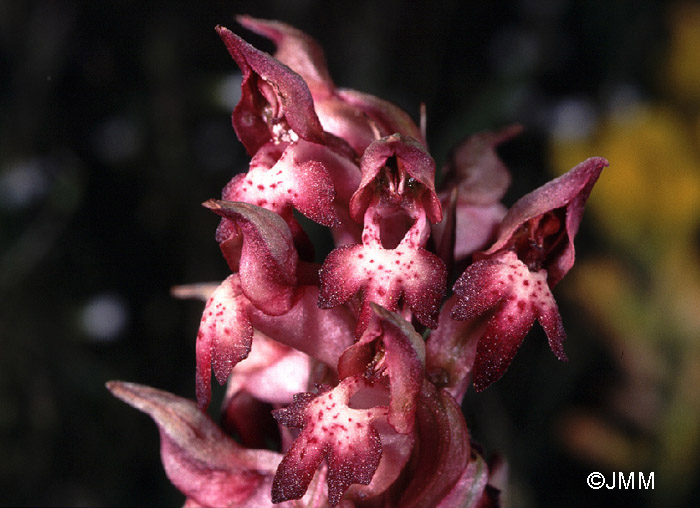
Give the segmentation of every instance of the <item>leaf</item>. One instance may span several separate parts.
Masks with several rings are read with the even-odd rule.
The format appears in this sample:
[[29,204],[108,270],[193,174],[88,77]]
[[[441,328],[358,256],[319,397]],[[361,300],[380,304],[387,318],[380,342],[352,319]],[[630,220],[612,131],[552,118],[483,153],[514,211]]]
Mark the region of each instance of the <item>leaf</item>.
[[161,455],[166,473],[173,484],[188,497],[201,506],[221,507],[226,506],[242,506],[271,507],[269,489],[272,477],[281,457],[278,453],[265,450],[250,450],[241,447],[219,429],[193,402],[163,391],[141,385],[111,380],[106,386],[114,395],[135,408],[151,416],[159,428],[161,440]]
[[430,383],[425,382],[419,399],[416,419],[417,445],[405,476],[407,484],[401,491],[400,499],[397,505],[406,508],[436,507],[453,492],[468,465],[471,450],[467,428],[460,408],[446,391],[437,391]]

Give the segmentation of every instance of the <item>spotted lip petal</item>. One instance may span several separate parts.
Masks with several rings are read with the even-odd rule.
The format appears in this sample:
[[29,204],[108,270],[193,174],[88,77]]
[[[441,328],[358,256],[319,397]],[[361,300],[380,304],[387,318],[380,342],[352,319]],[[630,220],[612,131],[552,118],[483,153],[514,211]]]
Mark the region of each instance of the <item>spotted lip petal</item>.
[[282,143],[269,143],[263,146],[252,159],[247,173],[236,175],[225,188],[222,196],[223,200],[245,202],[269,209],[279,214],[289,223],[293,220],[292,207],[296,209],[309,218],[323,225],[333,227],[340,224],[333,207],[335,192],[333,182],[324,164],[318,160],[305,160],[298,157],[305,152],[308,142],[302,140],[294,144]]
[[[603,168],[608,166],[608,161],[600,157],[593,157],[582,162],[568,172],[523,197],[512,206],[504,218],[499,231],[498,238],[488,250],[476,257],[477,259],[487,257],[505,248],[514,248],[520,234],[537,235],[544,227],[536,222],[549,213],[563,216],[564,225],[559,227],[560,236],[556,243],[542,252],[525,253],[538,259],[538,264],[548,271],[548,282],[551,288],[573,267],[575,257],[574,238],[578,230],[586,201]],[[527,232],[528,223],[532,224],[531,231]]]
[[242,235],[242,243],[240,251],[240,259],[227,259],[229,265],[238,266],[242,291],[251,302],[267,314],[277,315],[286,312],[293,304],[292,300],[296,286],[296,274],[298,258],[290,230],[284,220],[273,212],[263,208],[245,203],[214,200],[210,199],[203,205],[219,215],[233,222]]
[[196,393],[199,406],[206,409],[211,399],[211,371],[213,366],[215,376],[220,384],[224,384],[236,364],[247,357],[251,349],[253,329],[245,311],[247,300],[242,294],[238,277],[232,274],[213,292],[205,307],[196,340]]
[[280,463],[272,485],[272,499],[274,503],[302,497],[321,462],[325,458],[328,465],[328,501],[330,506],[336,506],[347,489],[353,484],[369,485],[382,457],[382,446],[379,434],[373,424],[374,419],[386,415],[382,408],[354,409],[349,406],[350,397],[369,384],[360,376],[346,378],[336,388],[322,387],[319,393],[303,393],[295,395],[293,403],[286,408],[274,411],[273,415],[283,426],[303,429]]
[[[355,320],[349,310],[343,307],[326,310],[320,310],[316,304],[318,300],[318,288],[314,286],[301,286],[297,288],[292,306],[284,313],[276,316],[265,313],[249,301],[242,290],[239,275],[233,273],[213,293],[204,310],[196,345],[196,377],[197,399],[200,407],[207,407],[211,398],[211,373],[213,365],[216,379],[221,385],[225,382],[237,364],[248,357],[257,331],[282,344],[307,354],[334,369],[341,353],[352,344]],[[252,392],[271,402],[279,402],[269,391],[275,384],[268,381],[265,386],[256,387]],[[274,364],[279,355],[270,353],[267,358],[270,363],[264,371],[274,373]],[[290,368],[297,368],[301,365],[294,355],[284,355],[291,361]],[[290,384],[289,376],[291,370],[282,371],[284,383]],[[296,377],[306,377],[306,373],[298,372]],[[276,394],[282,396],[286,393],[281,390]],[[242,370],[254,369],[254,364]]]
[[365,151],[360,162],[362,177],[359,187],[350,200],[350,210],[352,218],[358,222],[362,222],[363,215],[368,207],[376,191],[374,183],[390,158],[395,158],[399,171],[404,171],[419,184],[417,189],[412,190],[406,189],[406,193],[415,193],[415,198],[419,205],[423,207],[429,220],[434,223],[440,222],[442,218],[442,208],[436,193],[434,184],[435,168],[435,162],[426,150],[424,145],[417,140],[413,138],[399,134],[393,134],[373,142]]
[[[378,419],[374,424],[379,434],[382,446],[382,456],[378,467],[368,485],[355,484],[350,487],[344,497],[350,501],[356,501],[358,506],[362,506],[364,500],[383,495],[388,496],[387,492],[396,481],[405,467],[411,455],[415,441],[414,434],[399,434],[388,424]],[[376,500],[375,506],[380,504]]]
[[141,385],[111,380],[106,386],[114,395],[135,408],[151,416],[159,428],[161,440],[161,456],[166,473],[173,484],[190,499],[202,506],[255,506],[263,508],[272,507],[269,497],[269,490],[274,472],[281,458],[280,454],[265,450],[252,450],[241,447],[219,429],[193,402],[163,391]]
[[331,252],[326,259],[320,272],[321,290],[319,297],[319,306],[324,309],[332,308],[344,303],[356,293],[362,291],[362,306],[358,320],[356,335],[361,335],[367,327],[371,314],[370,302],[373,302],[391,311],[396,311],[402,297],[421,323],[429,327],[435,327],[437,323],[436,319],[446,283],[446,271],[443,263],[437,256],[421,248],[412,249],[401,247],[394,249],[387,249],[362,245],[354,245],[340,247]]
[[416,402],[422,386],[425,368],[425,344],[423,339],[407,321],[397,314],[389,311],[375,304],[371,304],[372,310],[376,318],[360,340],[345,351],[339,360],[338,371],[340,378],[363,374],[374,369],[385,369],[389,380],[390,398],[388,421],[397,432],[407,434],[413,430]]
[[459,299],[452,312],[453,318],[459,320],[472,320],[483,314],[489,316],[486,328],[478,343],[472,372],[475,390],[481,391],[501,377],[507,369],[526,335],[536,319],[540,322],[548,338],[551,349],[560,360],[567,360],[563,348],[565,334],[557,306],[548,284],[546,270],[533,272],[511,252],[506,252],[493,258],[482,260],[470,265],[453,287]]

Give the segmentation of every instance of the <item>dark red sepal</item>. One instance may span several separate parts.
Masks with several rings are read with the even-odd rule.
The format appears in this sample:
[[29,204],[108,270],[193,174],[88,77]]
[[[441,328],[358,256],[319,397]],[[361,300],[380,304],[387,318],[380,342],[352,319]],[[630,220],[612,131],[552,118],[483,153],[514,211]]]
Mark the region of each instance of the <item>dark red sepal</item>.
[[270,315],[278,315],[287,311],[293,304],[292,298],[296,287],[296,273],[298,257],[289,227],[281,217],[272,211],[247,203],[215,200],[211,199],[202,204],[224,218],[232,220],[242,237],[239,260],[229,260],[230,265],[238,265],[241,289],[251,303]]

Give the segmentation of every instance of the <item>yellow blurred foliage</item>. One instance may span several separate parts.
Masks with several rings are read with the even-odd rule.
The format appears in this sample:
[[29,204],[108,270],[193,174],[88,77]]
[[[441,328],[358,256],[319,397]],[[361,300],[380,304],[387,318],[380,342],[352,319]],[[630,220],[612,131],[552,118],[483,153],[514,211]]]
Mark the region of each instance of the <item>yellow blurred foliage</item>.
[[639,105],[624,114],[603,119],[592,137],[588,139],[557,141],[552,144],[552,157],[555,167],[564,171],[584,159],[587,154],[603,155],[610,160],[612,166],[604,171],[592,194],[587,207],[595,216],[595,222],[612,242],[623,242],[625,247],[635,246],[641,249],[652,249],[657,252],[666,248],[675,248],[692,240],[700,223],[700,156],[693,142],[692,130],[677,111],[665,105]]
[[[598,325],[610,355],[623,376],[602,395],[604,410],[576,408],[561,420],[562,440],[569,451],[582,459],[611,467],[655,470],[658,475],[654,506],[682,505],[700,469],[700,271],[698,236],[700,223],[700,3],[673,3],[669,10],[670,39],[663,74],[665,97],[615,110],[599,118],[590,135],[576,139],[553,137],[550,152],[553,166],[562,172],[593,154],[607,157],[611,163],[595,186],[587,206],[585,221],[595,224],[597,234],[615,248],[595,259],[579,260],[566,287],[568,297],[577,302]],[[633,438],[618,429],[620,419],[639,430],[647,439]]]
[[669,23],[671,37],[669,43],[666,72],[663,76],[664,83],[668,88],[672,95],[681,100],[696,102],[700,102],[700,55],[697,50],[700,46],[700,5],[696,2],[681,2],[673,5],[670,10]]

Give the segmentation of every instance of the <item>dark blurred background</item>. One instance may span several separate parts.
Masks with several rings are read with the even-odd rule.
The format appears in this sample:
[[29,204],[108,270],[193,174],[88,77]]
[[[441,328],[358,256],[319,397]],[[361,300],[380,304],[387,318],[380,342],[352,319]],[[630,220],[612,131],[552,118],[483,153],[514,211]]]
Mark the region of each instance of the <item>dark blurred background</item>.
[[[157,431],[150,419],[111,397],[103,385],[109,379],[135,381],[194,398],[194,341],[202,304],[171,299],[172,285],[224,279],[228,271],[213,238],[218,219],[200,206],[247,164],[245,154],[230,126],[230,112],[238,97],[238,70],[212,28],[223,23],[268,52],[272,44],[240,28],[232,17],[239,13],[285,21],[315,36],[326,49],[330,71],[338,85],[375,94],[399,104],[417,120],[420,102],[427,104],[429,144],[439,165],[453,144],[468,134],[520,122],[527,130],[500,150],[514,175],[508,203],[590,155],[607,156],[612,163],[597,185],[578,240],[579,264],[556,290],[568,333],[568,364],[556,362],[539,330],[531,333],[505,378],[482,394],[469,393],[464,408],[472,434],[489,456],[500,451],[510,463],[509,507],[612,506],[667,507],[700,506],[700,311],[698,225],[700,194],[700,8],[693,2],[572,0],[351,2],[263,0],[250,1],[0,0],[0,505],[51,506],[178,506],[183,500],[161,469]],[[655,473],[655,490],[590,490],[584,481],[590,471]]]

